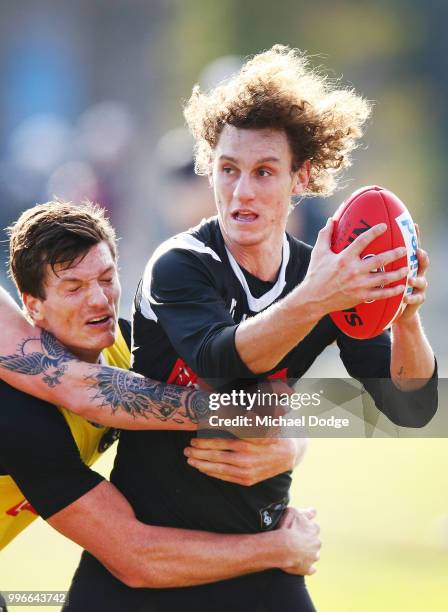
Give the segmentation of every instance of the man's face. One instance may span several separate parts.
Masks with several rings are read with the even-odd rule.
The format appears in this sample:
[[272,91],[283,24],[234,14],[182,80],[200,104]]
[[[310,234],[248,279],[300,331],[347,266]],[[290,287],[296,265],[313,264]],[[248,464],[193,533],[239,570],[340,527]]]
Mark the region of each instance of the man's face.
[[211,180],[213,184],[220,226],[227,243],[244,247],[252,247],[267,241],[281,242],[284,233],[292,194],[301,193],[308,176],[303,170],[292,172],[292,156],[286,133],[282,131],[269,129],[241,129],[227,125],[223,130],[215,149]]
[[24,301],[35,323],[50,332],[77,356],[84,360],[95,362],[103,349],[114,343],[118,313],[118,306],[120,295],[120,287],[116,263],[106,242],[102,242],[90,248],[85,257],[80,260],[76,260],[72,267],[65,269],[63,264],[56,266],[55,273],[48,264],[44,286],[45,300],[24,296]]

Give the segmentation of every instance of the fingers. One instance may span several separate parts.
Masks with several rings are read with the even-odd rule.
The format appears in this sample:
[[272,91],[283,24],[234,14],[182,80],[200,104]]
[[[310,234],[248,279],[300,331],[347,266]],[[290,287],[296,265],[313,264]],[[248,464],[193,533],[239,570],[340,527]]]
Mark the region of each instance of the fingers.
[[300,509],[299,512],[305,515],[308,520],[312,520],[315,518],[317,514],[317,510],[315,508],[311,507],[310,508],[304,509]]
[[296,509],[296,508],[290,506],[286,508],[284,513],[280,524],[285,527],[290,526],[298,519],[304,517],[310,521],[314,520],[317,514],[317,510],[313,507]]
[[376,288],[369,290],[365,295],[363,299],[365,302],[369,301],[385,299],[401,294],[405,291],[405,286],[400,284],[394,287]]
[[417,276],[417,277],[409,279],[409,285],[412,286],[415,291],[424,291],[428,288],[428,283],[427,279],[423,276]]
[[371,273],[366,277],[365,284],[365,288],[374,288],[383,287],[388,285],[401,279],[407,278],[408,271],[408,267],[403,267],[398,270],[389,272],[385,272]]
[[331,217],[327,219],[325,226],[320,229],[317,239],[316,243],[315,248],[319,245],[323,244],[330,248],[331,242],[331,238],[333,231],[334,220]]
[[428,268],[429,264],[429,257],[427,252],[420,248],[418,248],[417,251],[417,256],[419,265],[418,270],[418,275],[424,275],[426,272]]
[[247,471],[239,467],[224,463],[213,463],[196,459],[192,459],[188,458],[188,463],[197,470],[207,475],[218,479],[243,485],[244,486],[248,486],[255,484],[255,480],[250,476],[248,475]]
[[358,236],[345,250],[345,252],[355,255],[360,256],[366,247],[375,239],[384,233],[387,229],[387,225],[385,223],[381,223],[374,226]]
[[184,455],[191,459],[205,461],[211,463],[216,463],[240,466],[245,466],[249,463],[249,459],[246,455],[234,452],[213,450],[206,450],[189,447],[184,449]]
[[190,443],[191,447],[202,449],[234,451],[240,449],[240,441],[230,438],[191,438]]
[[408,305],[417,306],[421,306],[425,301],[425,294],[423,293],[413,293],[413,294],[405,296],[403,302]]
[[290,507],[287,507],[283,514],[283,515],[279,523],[280,527],[290,528],[298,517],[299,515],[298,511],[294,508]]
[[371,272],[379,270],[389,264],[398,259],[405,257],[407,253],[406,247],[400,247],[375,255],[364,258],[361,266],[363,272]]
[[268,446],[273,444],[278,443],[278,438],[266,437],[260,437],[254,438],[256,437],[252,438],[242,438],[238,441],[246,442],[248,444],[262,446]]

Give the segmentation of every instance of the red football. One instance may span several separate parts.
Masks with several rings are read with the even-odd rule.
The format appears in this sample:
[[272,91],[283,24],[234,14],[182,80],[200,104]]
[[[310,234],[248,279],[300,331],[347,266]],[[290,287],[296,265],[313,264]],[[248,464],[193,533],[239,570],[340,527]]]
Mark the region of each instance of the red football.
[[[407,262],[405,257],[395,261],[385,267],[386,272],[395,270],[407,265],[411,276],[415,277],[418,271],[417,242],[415,227],[409,212],[401,200],[392,192],[377,186],[368,186],[355,191],[338,209],[333,217],[335,221],[332,238],[332,251],[339,253],[350,244],[361,234],[376,224],[386,223],[388,228],[386,232],[371,242],[360,257],[364,258],[402,246],[407,247]],[[391,298],[359,304],[350,309],[329,313],[332,319],[339,329],[349,336],[358,339],[366,339],[378,335],[400,316],[404,307],[403,301],[404,295],[413,292],[406,279],[406,288],[404,292]],[[405,278],[389,285],[390,287],[402,284]]]

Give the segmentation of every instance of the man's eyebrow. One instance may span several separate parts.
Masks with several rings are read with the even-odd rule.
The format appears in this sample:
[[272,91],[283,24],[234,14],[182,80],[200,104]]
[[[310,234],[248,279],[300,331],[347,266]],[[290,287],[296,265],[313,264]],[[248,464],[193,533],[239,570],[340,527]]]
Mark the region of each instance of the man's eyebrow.
[[[280,158],[273,156],[268,156],[259,159],[254,163],[259,164],[269,162],[279,162]],[[239,163],[237,159],[229,155],[221,154],[218,159],[221,160],[225,160],[230,161],[235,163]]]
[[[82,279],[78,277],[63,277],[60,282],[83,282],[83,279]],[[103,275],[113,271],[114,267],[115,266],[111,265],[100,272],[99,276],[103,276]]]

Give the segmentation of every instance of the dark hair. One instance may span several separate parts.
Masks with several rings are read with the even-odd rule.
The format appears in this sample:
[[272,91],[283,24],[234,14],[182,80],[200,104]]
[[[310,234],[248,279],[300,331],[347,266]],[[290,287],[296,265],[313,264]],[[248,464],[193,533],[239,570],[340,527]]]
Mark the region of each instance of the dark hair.
[[43,300],[45,296],[45,284],[46,266],[50,265],[54,272],[56,264],[64,264],[67,269],[76,261],[83,258],[91,247],[103,241],[107,243],[114,259],[117,260],[117,249],[115,232],[101,207],[90,202],[84,202],[80,204],[57,200],[34,206],[21,214],[17,221],[7,228],[10,238],[9,247],[9,273],[16,285],[20,294],[26,293]]

